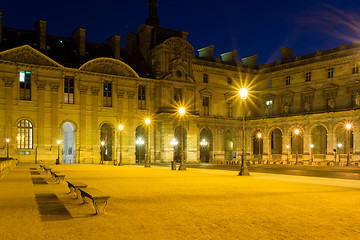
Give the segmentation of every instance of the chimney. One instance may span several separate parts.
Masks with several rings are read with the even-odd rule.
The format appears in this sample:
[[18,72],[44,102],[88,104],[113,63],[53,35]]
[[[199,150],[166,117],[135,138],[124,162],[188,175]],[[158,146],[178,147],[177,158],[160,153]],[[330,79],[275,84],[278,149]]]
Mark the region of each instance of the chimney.
[[45,51],[47,46],[46,45],[46,27],[47,21],[45,20],[39,19],[34,25],[34,27],[36,31],[38,36],[39,48],[41,51]]
[[0,45],[2,42],[2,16],[3,12],[0,12]]
[[80,27],[76,29],[72,34],[75,41],[76,42],[80,57],[81,56],[85,56],[85,36],[86,28],[82,28]]
[[250,67],[250,68],[258,66],[257,65],[256,61],[257,62],[258,55],[256,54],[254,55],[252,55],[241,59],[242,62],[244,66]]
[[211,59],[213,59],[213,53],[215,46],[213,45],[209,45],[209,46],[199,49],[198,48],[199,57]]
[[118,35],[114,35],[108,39],[107,40],[108,45],[109,45],[112,50],[112,51],[114,58],[119,59],[120,59],[120,37],[122,36]]
[[280,48],[282,55],[282,61],[283,63],[288,62],[293,60],[293,51],[295,50],[286,47],[282,47]]
[[186,40],[187,40],[187,37],[189,33],[184,31],[180,31],[181,37],[182,38]]
[[125,38],[126,48],[130,50],[134,50],[136,48],[137,44],[137,39],[138,35],[133,33],[127,33],[125,36]]
[[236,64],[236,56],[237,52],[236,50],[232,50],[232,51],[220,54],[222,61],[225,62],[233,64]]

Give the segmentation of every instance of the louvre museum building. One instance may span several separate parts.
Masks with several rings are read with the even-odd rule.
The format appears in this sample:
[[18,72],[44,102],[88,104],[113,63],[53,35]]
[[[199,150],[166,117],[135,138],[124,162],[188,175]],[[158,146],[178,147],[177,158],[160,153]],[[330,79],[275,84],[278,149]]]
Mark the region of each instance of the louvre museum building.
[[[214,45],[196,49],[187,41],[187,32],[162,27],[157,16],[157,2],[150,0],[149,5],[149,15],[145,23],[139,26],[136,33],[128,33],[122,37],[118,35],[104,36],[105,43],[94,43],[86,41],[86,28],[69,29],[73,37],[52,36],[46,33],[47,20],[38,19],[33,30],[14,29],[1,25],[4,14],[0,13],[0,131],[0,157],[8,155],[22,163],[55,163],[59,153],[61,164],[113,164],[119,161],[121,155],[123,164],[144,163],[148,148],[150,163],[166,163],[180,160],[181,145],[183,145],[185,163],[200,162],[222,164],[237,164],[241,161],[244,139],[247,162],[253,164],[356,165],[360,159],[359,111],[360,107],[360,44],[343,44],[332,49],[321,50],[305,55],[296,55],[293,50],[285,46],[281,48],[282,57],[273,63],[262,64],[257,62],[257,55],[238,57],[236,49],[214,56]],[[248,91],[247,98],[241,98],[238,91],[245,87]],[[185,114],[178,111],[181,106],[185,109]],[[144,123],[148,117],[151,123]]]

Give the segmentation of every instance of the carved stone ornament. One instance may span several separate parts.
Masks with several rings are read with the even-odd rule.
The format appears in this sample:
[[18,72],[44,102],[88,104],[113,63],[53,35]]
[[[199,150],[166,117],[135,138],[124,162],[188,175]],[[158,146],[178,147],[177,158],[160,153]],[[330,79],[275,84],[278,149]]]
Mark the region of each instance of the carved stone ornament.
[[15,82],[15,79],[10,77],[4,77],[3,80],[6,88],[7,87],[13,87]]
[[80,70],[105,74],[121,76],[134,77],[138,77],[137,73],[129,66],[119,60],[117,60],[109,58],[98,58],[100,59],[95,59],[90,61],[86,63],[82,66],[81,65]]
[[100,91],[99,87],[92,86],[91,89],[91,94],[94,96],[98,96],[99,95],[99,91]]
[[119,98],[123,98],[124,97],[125,91],[121,89],[118,89],[117,92],[117,97]]
[[194,49],[190,43],[184,39],[182,38],[177,37],[174,37],[167,39],[163,44],[168,47],[173,49],[176,53],[194,53]]
[[135,91],[127,91],[127,95],[129,99],[133,99],[135,95]]
[[37,80],[36,83],[38,91],[39,90],[44,91],[46,87],[46,81]]
[[0,54],[0,58],[1,60],[5,60],[13,62],[17,62],[31,64],[44,66],[61,67],[63,67],[62,66],[45,55],[27,45],[26,45],[19,47],[5,51]]
[[56,92],[58,92],[60,85],[58,82],[50,82],[50,87],[51,91]]
[[80,94],[87,94],[88,86],[84,85],[79,85],[79,90]]

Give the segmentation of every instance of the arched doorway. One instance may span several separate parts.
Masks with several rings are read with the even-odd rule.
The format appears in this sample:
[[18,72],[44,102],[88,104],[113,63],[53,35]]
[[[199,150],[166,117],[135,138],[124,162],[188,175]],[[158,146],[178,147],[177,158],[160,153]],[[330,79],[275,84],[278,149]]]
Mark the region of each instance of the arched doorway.
[[300,134],[291,133],[290,137],[291,139],[291,153],[294,154],[298,153],[299,154],[303,154],[303,136],[300,132]]
[[282,156],[282,133],[280,129],[277,128],[270,132],[270,142],[271,156],[273,160],[281,160]]
[[104,123],[101,127],[100,141],[102,141],[104,142],[104,146],[101,146],[99,147],[104,149],[100,149],[102,154],[103,154],[104,161],[112,161],[112,156],[113,138],[113,129],[110,124]]
[[[200,162],[210,163],[210,158],[212,154],[213,148],[213,137],[212,133],[208,128],[204,128],[200,133]],[[207,144],[201,144],[201,142],[205,143]]]
[[72,123],[68,122],[65,122],[62,126],[62,163],[67,164],[69,164],[76,163],[76,159],[75,154],[76,156],[75,145],[75,128]]
[[322,158],[325,158],[325,155],[327,152],[327,131],[325,127],[320,125],[312,129],[311,134],[311,143],[313,147],[312,154],[319,154],[324,155]]
[[146,131],[144,126],[141,125],[136,128],[135,139],[135,144],[136,148],[135,151],[136,159],[136,163],[140,163],[138,164],[145,162],[145,155],[147,139],[146,135]]
[[[178,143],[178,144],[174,146],[174,161],[177,161],[175,162],[180,163],[181,145],[181,126],[177,126],[174,131],[174,137]],[[184,160],[186,163],[187,155],[187,135],[187,131],[185,127],[183,129],[183,140]]]
[[225,160],[228,161],[232,161],[233,159],[233,136],[231,131],[227,130],[225,133],[225,137],[224,141],[225,147],[224,145],[225,153]]

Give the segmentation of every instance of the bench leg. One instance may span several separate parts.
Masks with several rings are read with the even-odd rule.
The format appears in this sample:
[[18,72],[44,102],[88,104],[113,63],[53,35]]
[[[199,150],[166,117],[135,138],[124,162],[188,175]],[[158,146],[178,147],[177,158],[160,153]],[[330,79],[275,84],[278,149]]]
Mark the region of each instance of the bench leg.
[[[98,201],[92,200],[93,202],[94,207],[96,211],[96,214],[104,214],[105,212],[105,211],[107,204],[107,200],[101,201],[100,202]],[[103,206],[103,207],[101,206],[102,204]],[[100,204],[100,208],[99,206]]]

